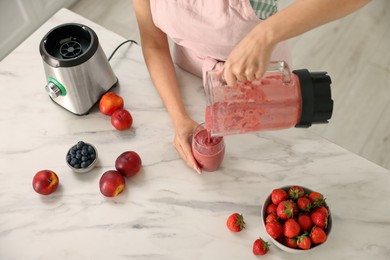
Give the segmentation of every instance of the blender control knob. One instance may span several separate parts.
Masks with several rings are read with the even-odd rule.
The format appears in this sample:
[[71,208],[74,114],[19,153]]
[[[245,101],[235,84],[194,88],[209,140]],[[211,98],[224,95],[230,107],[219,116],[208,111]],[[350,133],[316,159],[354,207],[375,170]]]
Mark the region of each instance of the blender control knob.
[[49,82],[45,87],[46,91],[49,95],[50,97],[54,99],[55,98],[61,95],[62,93],[61,94],[61,89],[55,84],[53,82]]

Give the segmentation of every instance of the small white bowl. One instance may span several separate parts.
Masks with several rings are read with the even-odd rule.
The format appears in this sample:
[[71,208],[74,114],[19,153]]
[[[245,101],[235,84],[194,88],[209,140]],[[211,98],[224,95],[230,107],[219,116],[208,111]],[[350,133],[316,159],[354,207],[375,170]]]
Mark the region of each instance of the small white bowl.
[[84,168],[76,168],[69,164],[67,157],[70,151],[73,147],[73,146],[69,149],[66,155],[65,159],[66,163],[72,171],[76,172],[77,173],[85,173],[91,171],[96,165],[98,158],[98,152],[96,148],[96,147],[89,143],[87,143],[83,142],[87,145],[89,145],[94,149],[95,153],[95,158],[92,162],[91,164]]
[[[266,231],[267,234],[269,238],[273,243],[275,245],[282,250],[287,252],[290,253],[301,253],[310,252],[315,249],[320,247],[322,247],[320,246],[327,242],[326,240],[324,243],[316,245],[312,245],[311,249],[306,250],[300,249],[296,249],[288,247],[279,242],[270,236]],[[265,200],[262,207],[261,214],[261,219],[263,224],[264,230],[265,228],[266,209],[271,202],[271,193],[270,193]],[[329,213],[327,226],[325,230],[325,232],[327,235],[327,240],[329,239],[329,235],[331,231],[332,225],[332,216],[329,208],[326,202],[325,201],[325,205],[327,208]],[[305,194],[309,194],[312,190],[305,187],[299,185],[295,185],[295,186],[299,186],[303,188]],[[283,190],[288,191],[289,188],[293,186],[294,185],[289,185],[291,186],[285,186],[278,188]]]

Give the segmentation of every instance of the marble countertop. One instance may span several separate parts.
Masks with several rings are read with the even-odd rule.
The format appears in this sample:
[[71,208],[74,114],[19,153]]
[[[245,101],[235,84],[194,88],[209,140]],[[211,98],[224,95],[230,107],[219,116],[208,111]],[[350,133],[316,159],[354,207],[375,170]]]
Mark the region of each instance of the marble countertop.
[[[268,238],[260,220],[260,213],[263,200],[276,187],[295,184],[318,190],[325,195],[333,215],[333,229],[327,242],[320,248],[302,255],[293,255],[282,251],[273,245],[266,259],[389,259],[390,249],[390,172],[304,129],[293,129],[226,137],[226,156],[221,168],[213,173],[197,174],[180,160],[172,145],[173,134],[169,117],[150,80],[139,45],[122,46],[110,63],[121,84],[115,91],[125,99],[125,107],[133,114],[134,124],[130,130],[120,132],[111,127],[110,118],[101,114],[96,106],[87,116],[75,116],[53,103],[44,90],[45,76],[38,48],[40,40],[52,28],[62,23],[77,22],[90,26],[98,35],[102,47],[108,56],[125,39],[63,8],[0,63],[0,84],[2,92],[0,96],[0,260],[57,259],[257,259],[252,253],[252,242],[259,236]],[[116,198],[106,198],[99,192],[99,178],[104,171],[113,169],[116,156],[127,150],[137,151],[142,158],[143,168],[137,176],[128,179],[125,191]],[[99,160],[96,169],[86,174],[75,174],[66,166],[65,155],[69,147],[80,140],[92,142],[99,150]],[[196,121],[202,122],[205,102],[201,80],[178,69],[178,75],[187,108]],[[52,169],[60,178],[60,188],[50,196],[43,196],[34,192],[31,185],[34,174],[41,169]],[[245,218],[248,227],[238,234],[232,233],[225,226],[227,217],[234,212],[241,212]]]

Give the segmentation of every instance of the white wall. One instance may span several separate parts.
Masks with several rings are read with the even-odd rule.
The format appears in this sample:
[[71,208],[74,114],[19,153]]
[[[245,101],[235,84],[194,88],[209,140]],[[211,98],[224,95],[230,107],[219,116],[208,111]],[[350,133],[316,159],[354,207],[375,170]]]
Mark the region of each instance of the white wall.
[[0,61],[16,47],[59,9],[63,7],[69,7],[78,0],[4,0],[0,0]]

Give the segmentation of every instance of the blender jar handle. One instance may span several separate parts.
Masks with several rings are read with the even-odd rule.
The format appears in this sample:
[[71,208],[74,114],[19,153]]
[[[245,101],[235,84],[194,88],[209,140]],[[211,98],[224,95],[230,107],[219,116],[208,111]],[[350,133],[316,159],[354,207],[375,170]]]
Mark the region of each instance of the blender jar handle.
[[285,61],[270,61],[270,62],[268,66],[268,70],[266,71],[280,71],[282,74],[282,81],[285,83],[290,83],[291,81],[291,74],[290,69],[288,65]]

